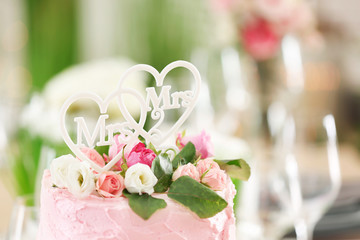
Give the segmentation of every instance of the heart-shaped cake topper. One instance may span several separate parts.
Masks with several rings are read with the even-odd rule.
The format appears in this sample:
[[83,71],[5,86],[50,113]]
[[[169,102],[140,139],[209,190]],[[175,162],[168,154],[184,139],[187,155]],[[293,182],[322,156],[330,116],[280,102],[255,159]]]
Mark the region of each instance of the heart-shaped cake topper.
[[[113,133],[121,133],[121,140],[126,144],[130,145],[138,140],[139,136],[143,137],[147,144],[151,143],[158,149],[165,149],[170,146],[165,143],[168,138],[176,133],[189,116],[191,112],[194,108],[200,93],[201,80],[200,73],[193,64],[185,61],[176,61],[166,66],[160,73],[152,66],[143,64],[136,65],[128,69],[122,76],[116,90],[103,99],[94,93],[84,92],[76,94],[67,99],[61,109],[60,116],[60,126],[62,135],[65,142],[73,153],[80,159],[89,163],[93,169],[99,173],[110,170],[122,157],[122,152],[118,153],[115,157],[102,168],[88,158],[80,149],[86,146],[83,142],[83,137],[85,137],[87,143],[87,147],[103,146],[113,144]],[[66,126],[66,116],[68,108],[75,102],[81,99],[85,99],[95,102],[98,106],[100,111],[100,115],[94,129],[90,132],[83,117],[75,117],[74,120],[77,124],[77,144],[72,140]],[[167,74],[175,68],[185,68],[189,70],[195,80],[194,89],[170,93],[171,85],[164,85],[164,80]],[[124,87],[124,84],[129,75],[139,71],[150,73],[154,78],[156,82],[156,87],[161,88],[159,96],[154,87],[149,87],[145,89],[146,93],[145,97],[139,92],[134,89]],[[165,117],[165,110],[180,109],[184,109],[183,113],[171,128],[167,132],[162,132],[159,128],[163,122]],[[106,119],[110,117],[106,113],[110,102],[116,99],[121,113],[125,119],[124,122],[110,124],[106,125]],[[140,118],[137,122],[127,109],[123,99],[125,95],[131,95],[137,100],[140,106]],[[150,112],[150,117],[157,122],[148,132],[144,128],[148,112]]]

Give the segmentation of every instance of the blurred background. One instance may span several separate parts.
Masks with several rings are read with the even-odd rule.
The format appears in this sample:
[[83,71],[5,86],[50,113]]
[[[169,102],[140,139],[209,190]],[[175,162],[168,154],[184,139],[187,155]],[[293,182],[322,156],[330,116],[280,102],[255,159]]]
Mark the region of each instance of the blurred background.
[[[203,81],[199,103],[187,125],[197,131],[205,129],[211,132],[217,148],[216,153],[224,158],[241,157],[248,161],[252,168],[252,176],[247,183],[237,183],[236,211],[238,238],[246,239],[360,239],[360,33],[359,0],[319,0],[110,0],[106,1],[88,0],[73,1],[19,0],[0,0],[0,239],[33,239],[32,232],[36,231],[36,208],[27,198],[38,197],[41,175],[49,160],[70,150],[63,143],[58,127],[58,112],[66,98],[81,90],[94,91],[103,97],[115,87],[122,73],[131,66],[138,63],[150,64],[160,71],[170,62],[181,59],[192,62],[200,71]],[[181,88],[190,84],[183,79],[188,75],[179,70],[169,77],[172,84]],[[132,88],[142,89],[153,84],[148,78],[140,75],[131,79]],[[71,113],[86,112],[91,119],[93,109],[84,102],[71,108]],[[122,119],[116,109],[110,108],[110,114],[115,119]],[[130,108],[131,115],[138,116],[138,109]]]

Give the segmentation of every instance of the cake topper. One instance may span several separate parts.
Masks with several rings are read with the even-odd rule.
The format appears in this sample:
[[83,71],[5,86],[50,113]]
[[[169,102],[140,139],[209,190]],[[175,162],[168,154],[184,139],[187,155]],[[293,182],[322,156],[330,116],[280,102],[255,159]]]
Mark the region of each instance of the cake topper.
[[[91,92],[82,92],[74,95],[67,99],[61,109],[60,114],[60,126],[62,135],[65,142],[73,153],[80,159],[90,164],[93,169],[99,173],[110,170],[122,157],[121,151],[113,159],[102,168],[88,158],[80,149],[86,146],[92,148],[96,146],[104,146],[113,144],[113,133],[120,133],[123,142],[129,145],[138,140],[139,136],[143,137],[147,144],[151,143],[158,149],[168,149],[169,147],[178,150],[175,145],[172,146],[166,145],[166,140],[176,133],[189,116],[191,112],[194,108],[200,93],[201,79],[199,72],[193,64],[185,61],[175,61],[166,66],[160,73],[150,65],[142,64],[136,65],[128,69],[121,77],[117,89],[111,93],[104,99]],[[74,120],[77,125],[76,140],[76,144],[71,138],[66,126],[66,119],[67,111],[72,104],[80,99],[84,99],[93,101],[99,106],[100,114],[94,129],[90,131],[84,117],[75,117]],[[195,79],[194,89],[183,91],[176,91],[170,94],[171,85],[164,85],[164,80],[168,73],[175,68],[185,68],[189,70]],[[129,75],[141,71],[148,72],[154,77],[157,87],[162,88],[158,96],[154,87],[145,88],[146,96],[133,89],[124,87],[124,83]],[[164,132],[159,129],[165,118],[165,110],[170,110],[173,109],[184,109],[182,114],[171,128]],[[122,97],[126,94],[131,95],[138,100],[140,108],[140,117],[138,123],[129,112]],[[124,122],[106,124],[106,121],[109,117],[107,110],[109,103],[114,100],[116,100],[120,111],[124,118]],[[151,117],[156,123],[147,132],[144,127],[149,112]]]
[[[149,219],[154,213],[167,207],[167,199],[171,199],[189,209],[200,218],[210,218],[221,212],[226,208],[232,210],[232,202],[234,190],[230,177],[240,180],[247,180],[250,175],[250,167],[243,159],[221,160],[216,159],[214,155],[214,147],[208,134],[203,130],[199,135],[187,136],[185,132],[176,134],[176,139],[168,140],[171,136],[175,138],[175,134],[189,116],[195,105],[199,96],[201,81],[199,72],[192,64],[184,61],[177,61],[168,65],[160,72],[148,65],[137,65],[127,70],[121,77],[117,88],[104,99],[93,93],[87,92],[79,93],[72,96],[65,102],[61,110],[61,131],[65,142],[76,156],[69,154],[61,156],[53,160],[50,166],[51,186],[54,191],[67,191],[75,197],[87,201],[86,197],[91,196],[105,198],[119,198],[120,203],[122,198],[127,198],[129,206],[138,216],[145,220]],[[76,136],[70,137],[66,124],[68,110],[70,106],[80,100],[93,101],[99,107],[99,115],[93,127],[88,124],[83,116],[72,116],[76,130]],[[189,70],[195,81],[190,90],[176,91],[169,85],[164,85],[165,78],[170,71],[180,67]],[[147,72],[154,77],[156,87],[149,87],[139,91],[125,86],[125,82],[129,79],[129,75],[136,72]],[[164,131],[162,125],[166,117],[172,109],[181,109],[182,114],[168,130]],[[108,114],[108,104],[116,102],[124,121],[112,123]],[[128,95],[132,96],[131,102],[138,102],[140,109],[139,119],[135,119],[129,112],[126,103]],[[147,116],[155,122],[149,130],[144,129]],[[152,193],[162,193],[168,196],[164,198],[158,198]],[[109,145],[109,149],[91,149],[97,146]],[[228,210],[224,214],[229,215]]]

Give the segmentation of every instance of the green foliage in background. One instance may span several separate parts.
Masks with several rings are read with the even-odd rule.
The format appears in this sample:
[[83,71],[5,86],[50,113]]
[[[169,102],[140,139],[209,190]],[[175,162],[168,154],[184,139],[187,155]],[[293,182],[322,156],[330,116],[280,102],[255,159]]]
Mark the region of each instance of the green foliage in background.
[[[78,54],[77,44],[77,2],[70,0],[55,1],[39,0],[24,0],[24,10],[26,18],[25,23],[28,29],[28,43],[26,47],[26,64],[31,76],[32,92],[37,91],[41,91],[52,77],[67,67],[72,65],[76,62]],[[12,172],[17,194],[22,195],[34,193],[36,188],[41,151],[45,145],[56,150],[57,155],[68,152],[65,144],[53,145],[41,137],[30,134],[27,129],[19,129],[11,146],[9,162]]]
[[44,88],[47,81],[57,73],[76,62],[77,58],[77,24],[76,11],[77,1],[69,0],[54,1],[42,0],[25,0],[24,2],[27,19],[26,24],[28,28],[29,38],[27,48],[27,63],[32,79],[32,91],[39,91]]
[[[184,60],[191,61],[191,55],[195,49],[204,47],[208,41],[207,37],[209,14],[209,1],[205,0],[196,1],[192,0],[121,0],[119,3],[119,15],[118,22],[119,54],[124,55],[139,63],[149,64],[160,71],[167,65],[172,62],[178,60]],[[184,72],[175,70],[170,75],[175,78],[171,85],[178,87],[185,84],[180,78]],[[147,83],[150,86],[154,86],[154,82],[150,76]],[[144,128],[148,129],[151,121],[148,117]],[[172,119],[178,119],[178,112],[173,112]]]
[[10,166],[12,170],[16,185],[15,184],[17,195],[24,195],[32,193],[35,191],[35,187],[38,167],[40,156],[41,147],[43,143],[43,139],[39,137],[32,137],[27,130],[23,129],[18,131],[16,138],[18,139],[19,145],[13,144],[11,150],[12,152],[10,160]]
[[206,40],[206,33],[207,29],[205,28],[208,18],[208,1],[178,0],[174,1],[162,0],[124,0],[120,2],[119,25],[119,33],[124,38],[120,48],[122,53],[140,63],[145,63],[151,65],[160,71],[168,64],[176,60],[190,60],[190,55],[194,49],[203,45]]
[[63,143],[54,144],[44,139],[39,136],[35,136],[26,129],[21,128],[17,133],[17,136],[15,136],[16,141],[13,141],[11,145],[9,163],[12,172],[15,185],[15,188],[17,195],[25,195],[34,193],[37,187],[39,187],[39,182],[36,181],[40,180],[38,172],[42,172],[46,166],[46,162],[44,166],[40,166],[40,160],[45,158],[41,156],[42,150],[46,147],[53,150],[56,152],[56,156],[60,156],[64,154],[69,154],[70,152],[67,146]]

